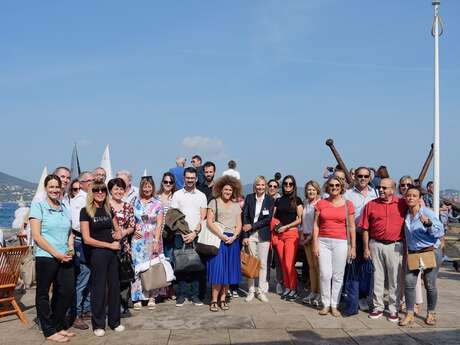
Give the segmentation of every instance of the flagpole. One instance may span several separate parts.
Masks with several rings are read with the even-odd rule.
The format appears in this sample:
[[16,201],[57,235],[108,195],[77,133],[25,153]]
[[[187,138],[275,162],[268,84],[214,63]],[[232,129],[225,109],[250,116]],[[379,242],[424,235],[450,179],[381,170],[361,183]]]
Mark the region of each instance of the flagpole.
[[433,0],[432,4],[434,7],[434,19],[432,29],[432,34],[434,38],[434,160],[433,158],[434,166],[434,171],[433,178],[434,182],[433,199],[433,205],[435,214],[439,215],[440,189],[440,118],[439,95],[439,38],[443,31],[442,25],[439,14],[440,0]]

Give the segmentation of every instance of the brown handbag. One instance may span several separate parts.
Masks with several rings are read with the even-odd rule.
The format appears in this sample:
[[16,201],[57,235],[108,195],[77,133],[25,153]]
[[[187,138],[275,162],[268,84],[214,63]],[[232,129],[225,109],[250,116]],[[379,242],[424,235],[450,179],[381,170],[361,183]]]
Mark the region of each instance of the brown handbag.
[[253,279],[258,277],[259,275],[260,268],[261,264],[259,259],[250,252],[249,246],[244,246],[244,247],[241,251],[240,255],[241,261],[241,271],[243,275],[247,278]]
[[413,253],[408,253],[408,257],[407,262],[409,271],[426,269],[435,268],[436,266],[436,259],[435,255],[434,250],[429,250]]

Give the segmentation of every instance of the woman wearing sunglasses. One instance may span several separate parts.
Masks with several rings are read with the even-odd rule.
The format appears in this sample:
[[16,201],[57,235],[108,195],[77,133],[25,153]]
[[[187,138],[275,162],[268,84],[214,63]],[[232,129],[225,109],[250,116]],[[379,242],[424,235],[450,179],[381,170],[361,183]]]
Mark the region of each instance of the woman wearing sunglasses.
[[291,175],[284,176],[282,187],[282,196],[276,199],[273,214],[272,227],[273,231],[272,243],[276,249],[282,269],[284,285],[285,289],[280,298],[290,301],[295,301],[297,298],[297,274],[295,270],[295,263],[299,238],[298,227],[301,223],[303,208],[302,200],[297,195],[297,191],[295,178]]
[[[163,243],[161,234],[161,230],[163,222],[163,207],[161,202],[154,198],[155,190],[155,184],[151,176],[145,176],[141,178],[139,190],[139,197],[135,197],[134,204],[135,229],[132,241],[132,257],[135,268],[163,254]],[[134,310],[141,310],[143,301],[147,302],[148,309],[152,310],[156,308],[155,298],[159,295],[166,295],[166,289],[144,290],[143,288],[139,274],[137,273],[131,288],[131,297],[134,304]]]
[[69,199],[72,199],[77,195],[81,188],[80,187],[80,183],[78,179],[74,179],[70,184],[69,192],[68,195],[69,195]]
[[315,212],[313,226],[313,255],[319,258],[320,282],[321,299],[323,306],[319,313],[321,315],[327,315],[330,311],[333,316],[338,317],[341,315],[337,308],[339,301],[347,258],[354,259],[356,255],[355,224],[355,211],[352,201],[346,201],[342,196],[345,191],[345,187],[344,183],[341,179],[334,177],[330,177],[327,181],[324,188],[326,193],[328,193],[328,198],[318,201],[315,206]]
[[120,294],[119,271],[119,263],[117,253],[120,248],[121,231],[118,225],[117,219],[111,210],[109,200],[107,186],[101,182],[95,182],[92,186],[88,193],[86,207],[82,208],[80,215],[80,227],[84,243],[89,247],[90,251],[91,279],[91,299],[92,325],[95,336],[101,337],[105,335],[105,329],[106,309],[108,306],[108,324],[110,328],[118,332],[124,331],[125,327],[120,324]]

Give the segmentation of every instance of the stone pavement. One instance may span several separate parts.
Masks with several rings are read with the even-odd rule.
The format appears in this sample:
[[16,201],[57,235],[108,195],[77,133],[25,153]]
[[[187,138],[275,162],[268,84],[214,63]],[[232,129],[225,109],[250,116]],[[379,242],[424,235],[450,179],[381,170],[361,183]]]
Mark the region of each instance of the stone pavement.
[[[434,327],[426,326],[420,317],[413,328],[401,328],[385,319],[372,320],[363,312],[351,317],[337,318],[330,316],[319,316],[316,310],[298,303],[281,301],[276,294],[269,293],[270,302],[265,304],[257,300],[246,304],[243,298],[237,298],[231,302],[229,311],[214,313],[210,312],[207,305],[197,307],[189,303],[178,309],[172,301],[157,305],[156,310],[150,311],[146,308],[139,312],[133,312],[133,317],[121,320],[127,329],[122,334],[108,330],[105,337],[97,338],[89,331],[77,331],[77,336],[71,340],[70,344],[113,345],[174,345],[185,344],[189,345],[222,344],[291,345],[298,344],[333,345],[337,344],[392,345],[432,344],[449,345],[460,344],[460,273],[455,272],[450,265],[444,265],[438,279],[439,300],[438,305],[438,325]],[[20,300],[26,308],[26,313],[29,324],[25,327],[14,317],[0,319],[0,345],[27,345],[48,344],[33,321],[35,314],[33,289]]]

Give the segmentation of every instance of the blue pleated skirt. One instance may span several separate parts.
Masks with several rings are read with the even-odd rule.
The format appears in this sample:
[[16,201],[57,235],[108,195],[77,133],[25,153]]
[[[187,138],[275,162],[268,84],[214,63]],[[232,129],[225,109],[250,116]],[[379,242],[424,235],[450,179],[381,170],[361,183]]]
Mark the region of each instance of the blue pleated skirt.
[[[207,263],[207,283],[213,285],[223,284],[221,285],[239,284],[241,277],[240,245],[239,240],[235,240],[232,244],[228,245],[221,241],[221,242],[217,255],[210,258]],[[223,233],[229,237],[233,234],[231,233]]]

